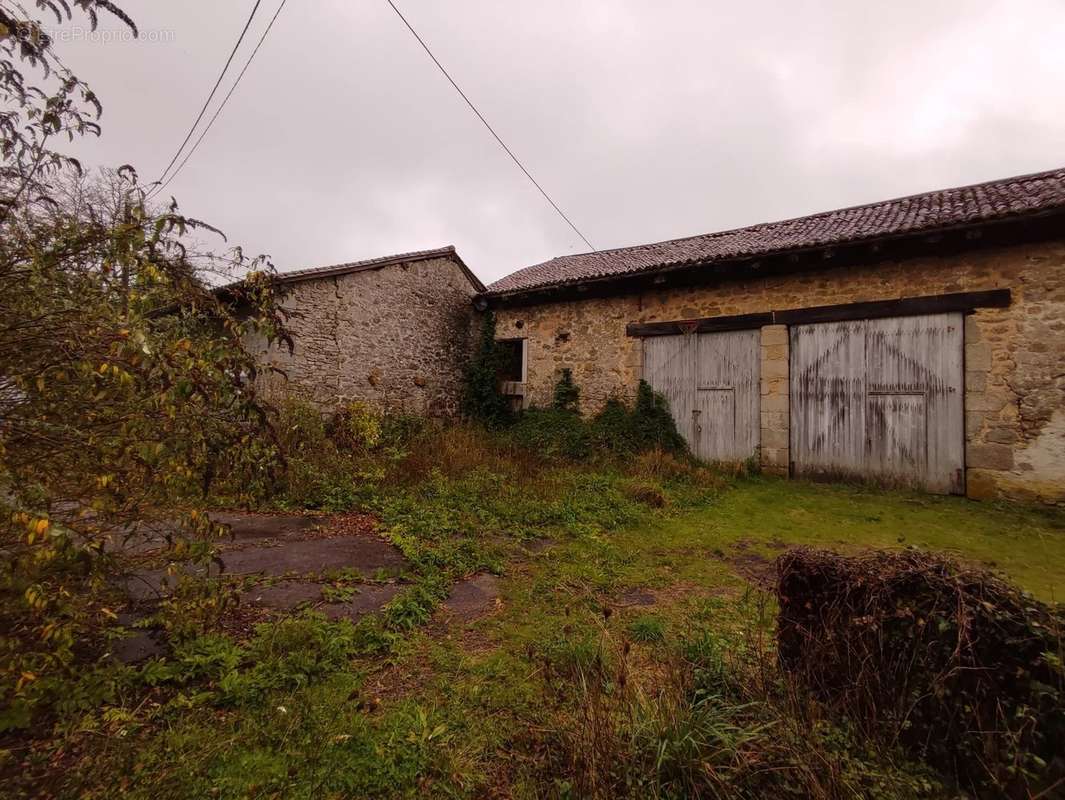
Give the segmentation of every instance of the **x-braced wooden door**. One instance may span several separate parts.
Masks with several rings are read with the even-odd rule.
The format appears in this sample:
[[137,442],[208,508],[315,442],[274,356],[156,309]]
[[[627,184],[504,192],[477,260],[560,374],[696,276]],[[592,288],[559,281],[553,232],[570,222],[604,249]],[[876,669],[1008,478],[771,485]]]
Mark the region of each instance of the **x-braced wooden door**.
[[707,461],[742,461],[756,456],[760,440],[760,332],[756,330],[650,337],[644,339],[644,377],[653,388],[664,395],[668,401],[679,431],[688,443],[695,455]]
[[964,493],[963,318],[959,312],[932,315],[800,325],[791,327],[791,455],[795,474],[816,477],[861,477],[892,485],[913,486],[940,493]]

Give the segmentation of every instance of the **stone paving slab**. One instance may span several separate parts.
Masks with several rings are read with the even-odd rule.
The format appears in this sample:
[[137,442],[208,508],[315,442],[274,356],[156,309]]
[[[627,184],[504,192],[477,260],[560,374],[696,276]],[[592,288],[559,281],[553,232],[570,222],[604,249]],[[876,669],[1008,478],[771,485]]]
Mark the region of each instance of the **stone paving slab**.
[[[379,610],[400,592],[402,586],[395,584],[367,584],[352,587],[354,594],[350,600],[319,605],[314,607],[330,620],[347,619],[355,621],[369,613]],[[305,603],[316,604],[323,599],[322,584],[304,581],[287,581],[246,593],[245,598],[252,604],[278,610],[291,610]]]
[[352,568],[369,577],[379,570],[399,572],[408,564],[398,549],[383,540],[367,536],[353,536],[328,539],[314,539],[281,543],[275,546],[246,548],[238,551],[223,552],[220,556],[225,574],[239,575],[262,574],[279,576],[288,573],[307,573],[335,569]]
[[317,609],[323,613],[331,620],[346,619],[356,621],[367,614],[379,610],[397,595],[403,587],[396,584],[369,584],[358,587],[357,595],[348,601],[323,605]]
[[496,607],[496,602],[500,595],[500,580],[497,576],[486,573],[481,573],[453,585],[447,599],[443,604],[445,611],[465,621],[473,620],[486,614]]
[[233,539],[239,540],[267,538],[288,538],[302,534],[327,521],[326,517],[312,515],[268,514],[237,512],[212,512],[208,515],[214,523],[229,525]]
[[[209,517],[213,522],[230,526],[231,536],[221,540],[220,544],[271,538],[279,539],[296,538],[329,521],[329,517],[321,515],[271,514],[243,512],[210,512]],[[116,529],[109,536],[108,549],[128,553],[144,553],[166,547],[168,534],[176,537],[183,534],[176,521],[156,520],[136,524],[128,529]]]
[[164,570],[136,570],[127,576],[124,583],[125,592],[131,599],[138,602],[158,600],[169,595],[179,579],[178,575],[171,576]]
[[[345,569],[353,570],[368,578],[382,571],[394,575],[402,572],[409,564],[399,550],[389,543],[375,536],[363,533],[322,538],[294,539],[322,522],[322,518],[302,515],[241,515],[235,533],[250,543],[238,549],[224,549],[218,554],[221,565],[211,564],[210,573],[237,576],[260,575],[281,577],[290,574],[306,574]],[[153,601],[167,595],[178,578],[168,576],[164,569],[145,569],[132,572],[125,581],[126,594],[135,601]],[[261,538],[271,540],[257,545],[254,540]]]
[[313,603],[322,599],[322,584],[303,581],[286,581],[274,585],[262,587],[255,587],[243,595],[244,601],[256,605],[279,610],[290,610],[303,603]]
[[166,654],[169,650],[165,643],[165,637],[161,632],[149,630],[139,630],[124,638],[114,641],[110,648],[111,657],[122,664],[133,664]]

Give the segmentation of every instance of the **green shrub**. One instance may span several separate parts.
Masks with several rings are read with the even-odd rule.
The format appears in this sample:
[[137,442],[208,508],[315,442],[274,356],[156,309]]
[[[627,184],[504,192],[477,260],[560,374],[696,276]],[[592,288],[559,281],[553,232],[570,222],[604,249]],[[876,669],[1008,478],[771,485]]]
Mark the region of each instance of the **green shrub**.
[[331,438],[338,448],[348,450],[358,454],[365,453],[378,447],[382,439],[382,413],[361,401],[351,401],[340,408],[332,418],[330,428]]
[[462,410],[467,417],[492,427],[503,425],[511,416],[507,400],[500,392],[498,377],[502,363],[500,347],[496,341],[496,325],[494,313],[486,311],[482,320],[481,332],[476,352],[471,360],[465,375]]
[[688,453],[687,445],[677,430],[667,402],[663,396],[655,392],[647,382],[641,380],[637,392],[636,400],[632,410],[616,398],[610,399],[591,423],[592,439],[596,446],[621,454],[630,454],[656,450],[683,455]]
[[628,627],[629,636],[635,641],[643,643],[650,643],[662,641],[665,636],[665,623],[661,618],[653,615],[643,615],[632,620]]
[[630,455],[656,449],[681,456],[688,453],[687,445],[677,430],[665,399],[645,382],[641,381],[634,407],[630,408],[618,398],[610,398],[599,413],[590,420],[583,418],[575,411],[579,393],[567,368],[556,387],[554,405],[549,409],[533,408],[523,411],[506,431],[506,436],[516,445],[548,459],[584,460],[605,452],[617,455]]
[[302,398],[288,397],[278,405],[274,421],[285,462],[276,490],[259,498],[264,504],[292,508],[346,511],[360,504],[372,490],[363,455],[381,441],[383,424],[379,415],[365,404],[353,403],[342,409],[329,421],[319,408]]
[[196,687],[201,700],[217,705],[246,705],[256,702],[269,692],[301,688],[345,667],[351,658],[363,649],[355,628],[349,621],[327,622],[320,615],[306,614],[302,616],[256,625],[254,638],[244,647],[223,635],[211,634],[177,645],[171,658],[151,661],[140,670],[140,681],[148,686]]
[[439,603],[447,596],[447,584],[442,578],[429,578],[421,581],[397,596],[386,605],[383,611],[384,624],[387,628],[398,631],[405,631],[421,626],[430,620]]
[[659,393],[655,392],[646,381],[641,380],[638,388],[636,400],[632,415],[634,431],[638,451],[656,448],[671,452],[687,452],[687,445],[677,430],[675,422],[666,399]]
[[635,436],[632,415],[627,406],[618,398],[610,398],[598,414],[590,421],[590,436],[596,446],[617,453],[631,453],[638,450],[638,443]]
[[558,410],[575,412],[579,410],[579,390],[573,380],[572,369],[563,367],[559,381],[556,384],[554,392],[553,407]]
[[318,451],[329,444],[325,418],[317,407],[305,399],[294,396],[288,396],[281,400],[278,406],[275,419],[275,427],[279,440],[279,444],[286,457],[291,457],[301,453]]
[[380,428],[379,447],[384,450],[391,450],[394,455],[404,454],[416,443],[424,439],[433,428],[425,416],[399,412],[390,412],[380,416]]
[[522,412],[507,432],[511,440],[518,446],[549,459],[582,460],[591,455],[591,436],[587,422],[574,412],[555,408],[545,409],[532,408]]

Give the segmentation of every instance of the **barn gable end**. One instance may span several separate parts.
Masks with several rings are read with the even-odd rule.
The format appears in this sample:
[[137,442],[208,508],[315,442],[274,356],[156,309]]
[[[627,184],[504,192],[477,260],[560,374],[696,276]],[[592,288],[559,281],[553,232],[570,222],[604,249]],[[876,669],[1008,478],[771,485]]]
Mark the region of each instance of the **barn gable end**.
[[285,273],[277,277],[286,294],[283,302],[294,344],[291,355],[284,347],[266,347],[263,342],[248,342],[263,367],[279,370],[261,369],[261,381],[268,395],[298,394],[330,411],[345,401],[359,400],[381,408],[432,416],[450,416],[458,413],[463,375],[469,355],[473,297],[485,288],[450,247],[347,264]]

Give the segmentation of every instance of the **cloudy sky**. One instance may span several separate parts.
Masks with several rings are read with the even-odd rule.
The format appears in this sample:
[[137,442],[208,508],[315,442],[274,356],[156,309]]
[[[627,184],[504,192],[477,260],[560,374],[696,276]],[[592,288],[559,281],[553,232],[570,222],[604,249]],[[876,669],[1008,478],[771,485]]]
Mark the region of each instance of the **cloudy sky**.
[[[1064,0],[868,0],[746,0],[537,0],[396,0],[397,4],[504,139],[596,248],[602,249],[697,234],[923,191],[1058,167],[1065,163],[1065,8]],[[511,162],[426,56],[384,0],[289,0],[257,58],[196,154],[169,187],[186,213],[209,220],[250,251],[270,253],[279,269],[316,266],[453,243],[485,282],[549,257],[588,249]],[[76,149],[89,164],[134,164],[146,180],[155,179],[179,146],[247,18],[254,0],[120,0],[143,31],[139,41],[92,40],[70,25],[57,51],[104,100],[103,136]],[[234,77],[281,0],[264,0],[230,74]],[[103,21],[104,35],[120,31],[117,21]]]

